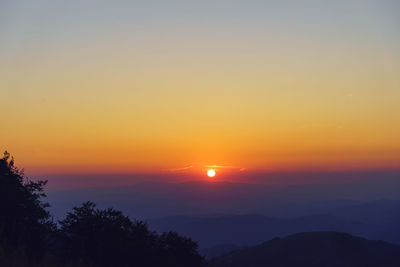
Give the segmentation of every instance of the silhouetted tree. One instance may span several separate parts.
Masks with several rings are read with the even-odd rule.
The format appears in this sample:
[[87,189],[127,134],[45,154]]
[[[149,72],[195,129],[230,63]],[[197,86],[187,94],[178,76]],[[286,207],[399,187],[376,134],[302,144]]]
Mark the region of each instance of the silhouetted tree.
[[145,223],[136,220],[132,221],[121,212],[113,209],[107,209],[103,210],[97,209],[94,203],[90,202],[86,202],[82,206],[73,208],[72,212],[69,212],[64,220],[60,221],[61,229],[64,241],[64,257],[66,261],[70,261],[73,265],[92,266],[162,266],[169,267],[192,266],[190,267],[202,266],[203,262],[203,258],[197,253],[197,244],[189,239],[181,237],[176,233],[166,233],[160,236],[155,233],[150,231]]
[[0,160],[0,259],[4,260],[8,258],[26,256],[29,258],[40,256],[44,249],[45,240],[54,225],[49,220],[50,216],[47,210],[48,204],[41,201],[45,195],[42,189],[47,181],[41,181],[35,182],[31,181],[24,176],[23,170],[18,169],[14,164],[14,160],[6,150]]
[[188,238],[183,237],[179,235],[175,232],[167,232],[162,234],[159,238],[159,243],[161,247],[163,254],[163,260],[164,264],[161,266],[176,267],[183,267],[187,266],[196,267],[204,266],[204,259],[199,255],[197,251],[198,247],[197,243]]
[[98,210],[93,202],[86,202],[80,207],[75,207],[72,212],[69,212],[64,220],[60,221],[61,231],[64,235],[65,253],[66,259],[72,259],[85,266],[130,266],[128,262],[134,262],[142,266],[146,266],[146,260],[152,259],[148,248],[155,243],[156,237],[147,227],[143,222],[137,221],[133,222],[119,211],[112,209]]

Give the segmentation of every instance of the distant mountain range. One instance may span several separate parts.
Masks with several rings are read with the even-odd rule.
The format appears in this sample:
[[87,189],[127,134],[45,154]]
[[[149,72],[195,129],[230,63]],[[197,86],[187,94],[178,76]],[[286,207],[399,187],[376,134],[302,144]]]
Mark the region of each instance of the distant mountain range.
[[153,219],[148,220],[151,229],[161,232],[172,230],[189,237],[198,242],[200,246],[200,251],[208,258],[219,255],[234,248],[253,245],[257,244],[275,237],[280,237],[300,232],[321,231],[331,231],[344,232],[372,239],[376,239],[383,240],[394,243],[400,243],[400,201],[380,200],[361,204],[353,203],[325,209],[328,214],[318,214],[287,218],[282,218],[272,217],[256,214],[209,216],[198,217],[190,216],[178,216]]
[[[352,181],[334,184],[322,184],[327,181],[333,181],[321,174],[318,184],[280,185],[252,184],[221,182],[187,182],[183,183],[143,182],[132,185],[50,190],[48,192],[48,198],[53,207],[52,212],[58,219],[74,206],[89,200],[96,202],[101,207],[117,207],[133,218],[146,219],[175,215],[206,216],[214,214],[262,214],[274,217],[296,217],[314,214],[328,214],[341,217],[343,215],[352,217],[354,213],[371,218],[369,211],[375,208],[374,213],[381,214],[396,206],[399,207],[400,197],[398,193],[400,189],[400,173],[386,174],[374,174],[372,179],[368,173],[361,173],[361,177],[365,176],[365,180]],[[366,203],[374,202],[380,199],[390,199],[374,206],[362,206]],[[352,220],[363,221],[356,218],[351,218]],[[337,174],[338,179],[344,174]],[[83,176],[81,181],[83,184],[85,180]],[[373,216],[375,220],[381,216]],[[51,186],[52,179],[48,182]],[[108,180],[113,181],[112,176]]]
[[240,247],[258,244],[266,240],[299,232],[316,231],[340,231],[373,238],[378,234],[379,229],[376,225],[348,220],[328,215],[313,215],[287,219],[269,217],[262,215],[251,214],[247,215],[216,216],[210,217],[194,217],[182,216],[170,217],[148,220],[150,228],[159,232],[163,232],[172,230],[189,237],[198,242],[204,255],[208,257],[215,256],[228,251],[234,246]]
[[396,267],[400,266],[400,246],[381,241],[373,241],[343,233],[337,232],[309,232],[296,234],[283,238],[275,238],[259,245],[240,249],[210,260],[211,267],[242,267],[246,266],[257,267],[295,267],[299,266],[304,267],[374,267]]
[[[400,201],[399,197],[400,183],[397,173],[387,174],[375,173],[371,174],[361,173],[367,179],[354,181],[344,184],[290,185],[283,186],[255,184],[208,182],[168,183],[156,182],[144,182],[129,186],[62,190],[49,191],[48,196],[56,220],[61,219],[68,210],[88,200],[96,202],[100,208],[115,207],[121,210],[130,217],[147,221],[151,228],[159,232],[174,230],[199,242],[202,253],[207,256],[216,256],[233,248],[254,245],[275,237],[280,237],[299,232],[318,231],[339,231],[374,239],[378,239],[400,244]],[[332,174],[331,180],[337,177]],[[181,214],[186,216],[170,216]]]

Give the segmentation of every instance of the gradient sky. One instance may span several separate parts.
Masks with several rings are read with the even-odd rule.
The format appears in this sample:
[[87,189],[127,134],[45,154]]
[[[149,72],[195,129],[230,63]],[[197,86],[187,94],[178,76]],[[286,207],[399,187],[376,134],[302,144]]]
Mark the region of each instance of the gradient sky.
[[18,165],[32,173],[107,172],[123,173],[195,170],[205,165],[232,166],[231,170],[286,170],[379,169],[400,168],[400,5],[398,1],[256,1],[88,1],[3,1],[0,6],[0,97],[3,113],[1,121],[0,149],[6,149],[16,156]]

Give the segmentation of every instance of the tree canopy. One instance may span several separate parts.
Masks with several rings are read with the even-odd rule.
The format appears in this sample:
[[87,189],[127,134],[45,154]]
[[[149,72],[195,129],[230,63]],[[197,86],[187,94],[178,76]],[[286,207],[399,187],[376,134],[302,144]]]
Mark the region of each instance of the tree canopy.
[[205,260],[197,253],[197,244],[193,241],[174,232],[168,232],[160,235],[149,230],[146,223],[136,220],[132,220],[121,212],[112,208],[104,209],[98,209],[95,203],[89,201],[73,209],[67,213],[65,218],[56,224],[52,222],[50,214],[47,210],[48,204],[43,200],[46,196],[44,192],[45,181],[32,181],[25,177],[23,171],[15,167],[14,160],[6,151],[0,161],[0,265],[23,266],[37,265],[43,266],[131,266],[150,267],[154,266],[177,267],[200,267],[205,265]]
[[44,250],[46,235],[51,232],[53,225],[50,220],[50,214],[46,209],[49,205],[41,200],[46,196],[43,191],[46,181],[42,181],[34,182],[24,177],[23,171],[14,166],[14,160],[6,150],[0,160],[0,252],[0,256],[11,255],[19,256],[24,255],[29,258],[37,256]]

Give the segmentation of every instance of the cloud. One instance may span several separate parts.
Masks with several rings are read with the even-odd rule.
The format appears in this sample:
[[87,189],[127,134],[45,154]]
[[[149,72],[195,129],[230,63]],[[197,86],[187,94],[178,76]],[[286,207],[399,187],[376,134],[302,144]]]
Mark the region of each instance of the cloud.
[[237,169],[238,167],[231,166],[217,165],[206,165],[203,167],[210,168],[217,168],[232,169]]
[[235,166],[231,166],[217,165],[206,165],[203,167],[208,168],[225,169],[230,169],[234,170],[243,171],[247,170],[247,168]]
[[187,170],[192,168],[193,166],[191,165],[189,166],[181,167],[168,169],[168,171],[175,172],[177,172]]

